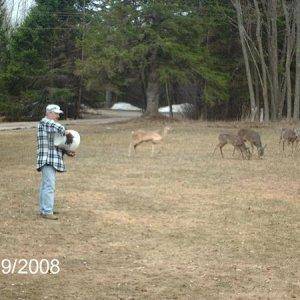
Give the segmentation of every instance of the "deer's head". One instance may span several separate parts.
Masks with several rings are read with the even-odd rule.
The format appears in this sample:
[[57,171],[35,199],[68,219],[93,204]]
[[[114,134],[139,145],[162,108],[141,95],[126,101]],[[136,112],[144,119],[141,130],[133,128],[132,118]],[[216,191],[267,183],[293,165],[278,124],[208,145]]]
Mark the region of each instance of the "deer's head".
[[258,154],[260,158],[264,155],[264,152],[267,145],[265,145],[263,146],[258,148]]

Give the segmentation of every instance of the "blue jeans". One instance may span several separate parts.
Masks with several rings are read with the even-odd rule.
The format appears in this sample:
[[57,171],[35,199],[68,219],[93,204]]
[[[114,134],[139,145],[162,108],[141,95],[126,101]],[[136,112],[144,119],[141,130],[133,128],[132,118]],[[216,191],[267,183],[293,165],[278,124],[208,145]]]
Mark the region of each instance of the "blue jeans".
[[40,189],[39,200],[39,209],[40,213],[45,214],[53,214],[54,203],[55,187],[56,171],[53,167],[49,165],[44,165],[41,170],[42,174]]

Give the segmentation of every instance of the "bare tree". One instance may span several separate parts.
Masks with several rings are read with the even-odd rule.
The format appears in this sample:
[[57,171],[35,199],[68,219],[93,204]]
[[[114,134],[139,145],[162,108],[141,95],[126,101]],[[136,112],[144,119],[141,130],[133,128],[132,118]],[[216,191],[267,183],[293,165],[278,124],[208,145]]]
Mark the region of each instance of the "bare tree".
[[295,24],[293,15],[294,9],[294,1],[293,1],[289,3],[288,4],[286,0],[282,0],[282,5],[284,13],[286,26],[286,54],[285,71],[286,89],[287,111],[287,119],[291,119],[292,115],[292,91],[291,70],[292,57],[295,40],[294,35],[295,37]]
[[295,18],[296,18],[297,31],[296,44],[296,71],[295,90],[294,109],[293,119],[296,121],[299,120],[299,116],[300,112],[299,113],[300,105],[300,1],[297,1],[296,14]]
[[256,29],[256,40],[257,38],[259,57],[261,66],[262,74],[262,92],[264,104],[264,120],[269,123],[269,111],[268,90],[268,84],[267,73],[267,69],[263,47],[262,34],[262,22],[261,13],[257,0],[254,0],[256,19],[257,24]]
[[[255,0],[251,1],[231,0],[236,10],[240,35],[242,47],[245,46],[243,52],[246,69],[248,71],[247,62],[248,59],[250,74],[247,78],[249,87],[249,77],[251,80],[252,89],[255,83],[255,97],[257,98],[262,95],[264,108],[264,120],[268,122],[270,113],[269,108],[269,104],[271,109],[271,118],[274,120],[282,118],[285,103],[287,103],[287,117],[291,119],[292,109],[292,93],[293,87],[291,71],[295,49],[295,40],[296,30],[294,13],[295,7],[295,0],[260,0],[262,1]],[[279,17],[284,17],[285,21],[285,31],[280,30],[277,23]],[[259,108],[259,99],[256,99],[256,107]],[[253,23],[257,25],[253,29]],[[259,86],[260,82],[261,90]]]
[[273,90],[274,104],[274,114],[273,118],[276,119],[278,118],[278,111],[280,92],[279,88],[278,69],[278,50],[277,27],[277,0],[270,0],[269,3],[269,9],[267,10],[270,22],[270,33],[268,37],[270,46],[269,57],[271,77]]
[[243,15],[240,0],[231,0],[232,3],[236,11],[238,24],[239,33],[242,49],[244,60],[248,85],[249,92],[250,98],[250,104],[251,112],[250,117],[252,122],[254,121],[257,110],[255,99],[253,84],[248,54],[245,40],[246,38],[245,29],[243,23]]

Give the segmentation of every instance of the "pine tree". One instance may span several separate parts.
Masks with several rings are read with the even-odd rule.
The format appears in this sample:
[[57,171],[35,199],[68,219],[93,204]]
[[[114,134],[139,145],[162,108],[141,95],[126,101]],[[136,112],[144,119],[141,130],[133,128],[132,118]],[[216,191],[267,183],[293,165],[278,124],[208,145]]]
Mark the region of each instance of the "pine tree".
[[147,107],[146,111],[150,116],[158,113],[159,98],[161,89],[166,83],[173,82],[185,83],[192,82],[197,82],[200,78],[206,81],[206,99],[226,98],[227,78],[225,73],[218,70],[213,59],[208,54],[202,42],[204,34],[195,5],[186,5],[185,1],[164,1],[102,1],[101,10],[92,25],[84,41],[84,47],[87,59],[78,67],[87,80],[87,85],[113,89],[117,91],[131,82],[139,80],[145,88]]
[[5,2],[4,0],[0,0],[0,71],[4,69],[7,63],[7,48],[8,38],[7,33],[8,35],[8,26],[6,22],[6,15]]
[[80,24],[82,23],[82,17],[83,3],[87,4],[91,1],[86,1],[74,0],[70,1],[46,0],[37,0],[36,3],[20,26],[15,29],[11,36],[10,43],[10,61],[5,76],[4,83],[12,101],[21,109],[33,102],[37,102],[41,104],[36,106],[36,110],[31,117],[39,118],[42,113],[46,102],[56,102],[66,107],[69,102],[73,103],[77,101],[79,92],[78,85],[79,79],[75,72],[75,61],[80,58],[81,52],[76,43],[81,34]]

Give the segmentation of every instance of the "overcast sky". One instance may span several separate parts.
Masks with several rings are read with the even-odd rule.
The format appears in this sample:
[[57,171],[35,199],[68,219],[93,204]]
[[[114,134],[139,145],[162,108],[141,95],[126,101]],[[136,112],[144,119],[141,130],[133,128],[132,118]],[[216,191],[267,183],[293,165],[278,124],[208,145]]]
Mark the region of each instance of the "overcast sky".
[[30,8],[34,3],[34,0],[6,0],[6,4],[8,11],[9,15],[11,15],[12,22],[15,23],[15,22],[19,23],[24,17]]

